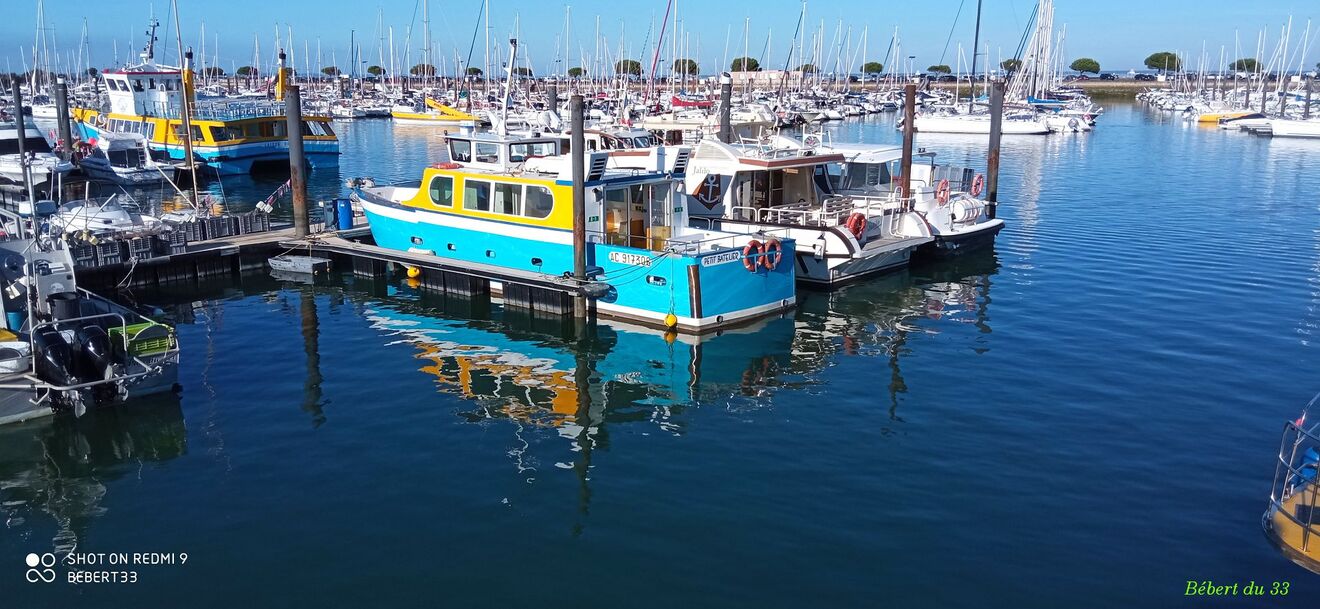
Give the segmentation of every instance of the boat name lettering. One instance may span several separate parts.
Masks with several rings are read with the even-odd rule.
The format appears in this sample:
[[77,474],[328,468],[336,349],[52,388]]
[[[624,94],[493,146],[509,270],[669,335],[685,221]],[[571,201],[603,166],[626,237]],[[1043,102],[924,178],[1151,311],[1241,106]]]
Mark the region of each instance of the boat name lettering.
[[730,251],[711,255],[702,258],[701,263],[702,267],[709,267],[733,262],[741,259],[742,257],[740,253],[736,251]]
[[620,264],[649,267],[651,264],[651,259],[643,255],[614,251],[609,253],[608,258],[610,261]]

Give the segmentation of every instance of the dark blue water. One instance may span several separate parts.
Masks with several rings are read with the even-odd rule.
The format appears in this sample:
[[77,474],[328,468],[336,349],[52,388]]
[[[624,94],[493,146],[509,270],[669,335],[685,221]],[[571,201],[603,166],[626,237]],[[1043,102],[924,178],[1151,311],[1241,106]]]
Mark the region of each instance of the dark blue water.
[[[6,607],[100,606],[793,607],[1018,607],[1317,606],[1320,579],[1283,559],[1259,530],[1281,428],[1320,387],[1313,333],[1320,315],[1320,146],[1203,129],[1116,104],[1091,135],[1005,140],[1001,216],[1009,222],[993,251],[905,272],[829,294],[808,293],[791,316],[695,343],[610,324],[584,342],[557,324],[480,303],[416,293],[405,285],[344,277],[315,287],[257,276],[131,296],[162,307],[178,324],[184,352],[180,398],[0,430],[0,594]],[[340,174],[313,173],[313,196],[334,197],[344,177],[408,178],[440,149],[432,132],[365,122],[339,128],[345,149]],[[137,584],[27,584],[23,556],[74,547],[80,552],[187,552],[184,565],[139,567]],[[1286,598],[1185,599],[1187,580],[1291,582]],[[928,135],[917,141],[951,164],[984,165],[983,139]],[[835,140],[898,141],[884,118],[837,125]],[[265,196],[282,178],[225,183],[230,199]]]

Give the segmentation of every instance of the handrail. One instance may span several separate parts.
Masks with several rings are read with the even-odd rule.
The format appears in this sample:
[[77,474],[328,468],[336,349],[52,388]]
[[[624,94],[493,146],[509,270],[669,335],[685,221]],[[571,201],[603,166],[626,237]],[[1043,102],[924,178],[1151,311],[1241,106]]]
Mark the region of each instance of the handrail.
[[[1316,487],[1320,479],[1320,463],[1316,463],[1316,474],[1307,480],[1301,469],[1293,465],[1298,453],[1298,448],[1305,444],[1320,446],[1320,437],[1290,421],[1285,426],[1280,442],[1280,448],[1278,452],[1275,476],[1271,486],[1270,501],[1275,513],[1280,513],[1302,528],[1302,551],[1308,550],[1310,534],[1320,535],[1320,529],[1313,530],[1314,523],[1309,520],[1304,523],[1284,508],[1283,502],[1298,493],[1310,493],[1309,508],[1313,513],[1320,498],[1320,488]],[[1284,455],[1289,444],[1288,440],[1290,432],[1294,432],[1295,437],[1291,444],[1291,453]],[[1289,485],[1295,477],[1302,480],[1300,488]],[[1287,472],[1280,485],[1280,474],[1282,470]]]

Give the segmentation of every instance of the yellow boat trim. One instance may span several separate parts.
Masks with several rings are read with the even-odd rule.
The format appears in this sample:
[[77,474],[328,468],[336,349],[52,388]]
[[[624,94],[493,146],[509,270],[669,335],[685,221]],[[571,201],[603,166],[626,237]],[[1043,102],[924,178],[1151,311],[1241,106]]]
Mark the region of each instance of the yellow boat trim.
[[[491,220],[531,227],[572,230],[572,186],[557,184],[553,178],[537,178],[519,177],[500,174],[468,173],[460,169],[450,170],[429,168],[424,172],[421,186],[414,197],[401,203],[405,206],[462,217]],[[554,202],[550,213],[544,218],[540,218],[468,209],[463,207],[464,186],[467,179],[497,183],[541,186],[550,190]],[[430,185],[432,177],[445,176],[453,178],[453,203],[449,206],[436,205],[430,198]]]

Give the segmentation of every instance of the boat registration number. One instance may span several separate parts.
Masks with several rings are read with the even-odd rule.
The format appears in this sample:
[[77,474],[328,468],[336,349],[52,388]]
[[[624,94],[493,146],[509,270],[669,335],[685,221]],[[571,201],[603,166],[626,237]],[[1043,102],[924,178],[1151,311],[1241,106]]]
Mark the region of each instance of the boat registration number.
[[643,255],[615,251],[608,254],[608,259],[612,262],[622,264],[647,267],[651,266],[651,259]]
[[714,266],[733,262],[741,259],[742,255],[736,251],[731,251],[710,255],[701,259],[701,266],[706,267]]

